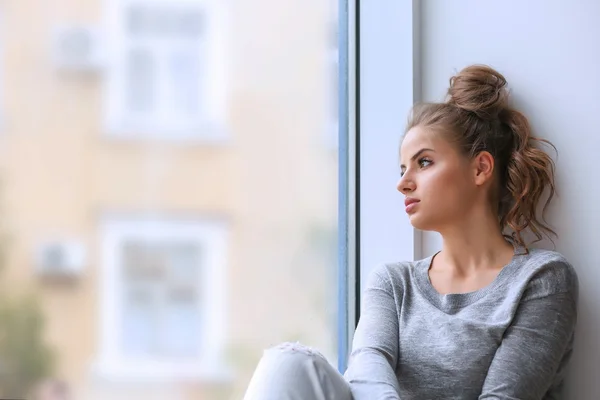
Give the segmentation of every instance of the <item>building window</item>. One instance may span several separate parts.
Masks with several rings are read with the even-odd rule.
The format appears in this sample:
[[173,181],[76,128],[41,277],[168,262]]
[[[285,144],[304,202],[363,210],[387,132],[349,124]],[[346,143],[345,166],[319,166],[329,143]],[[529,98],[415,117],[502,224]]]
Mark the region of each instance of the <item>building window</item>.
[[122,314],[120,350],[127,357],[160,357],[177,359],[199,358],[201,354],[202,326],[206,323],[203,311],[206,307],[202,298],[201,287],[202,252],[201,244],[190,241],[174,241],[170,243],[162,240],[152,241],[131,239],[122,243],[120,251],[122,293],[117,294],[121,299],[121,308]]
[[116,379],[136,377],[156,379],[165,378],[219,378],[224,376],[223,357],[223,326],[221,317],[225,311],[223,306],[225,283],[222,278],[225,268],[225,226],[215,222],[136,219],[111,219],[106,221],[101,232],[103,263],[101,267],[102,279],[102,346],[99,366],[104,374]]
[[225,6],[214,0],[191,0],[179,1],[157,0],[107,0],[110,4],[108,16],[109,22],[108,29],[109,45],[107,115],[109,133],[137,137],[157,136],[165,138],[220,138],[224,136],[227,66],[225,32]]

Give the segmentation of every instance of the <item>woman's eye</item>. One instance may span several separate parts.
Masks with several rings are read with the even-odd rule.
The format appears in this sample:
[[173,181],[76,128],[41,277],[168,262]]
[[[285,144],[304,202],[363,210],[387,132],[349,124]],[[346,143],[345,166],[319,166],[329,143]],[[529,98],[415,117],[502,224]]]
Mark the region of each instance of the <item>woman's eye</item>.
[[419,166],[422,168],[429,166],[432,162],[431,160],[424,158],[423,158],[419,160]]

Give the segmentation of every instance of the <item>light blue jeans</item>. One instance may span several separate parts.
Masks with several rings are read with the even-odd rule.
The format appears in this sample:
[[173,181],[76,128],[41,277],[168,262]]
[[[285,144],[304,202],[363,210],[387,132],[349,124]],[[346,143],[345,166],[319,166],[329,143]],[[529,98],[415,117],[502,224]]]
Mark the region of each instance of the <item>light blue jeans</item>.
[[244,400],[353,400],[349,385],[342,375],[316,350],[296,343],[285,343],[270,349],[266,350],[255,371],[245,395]]

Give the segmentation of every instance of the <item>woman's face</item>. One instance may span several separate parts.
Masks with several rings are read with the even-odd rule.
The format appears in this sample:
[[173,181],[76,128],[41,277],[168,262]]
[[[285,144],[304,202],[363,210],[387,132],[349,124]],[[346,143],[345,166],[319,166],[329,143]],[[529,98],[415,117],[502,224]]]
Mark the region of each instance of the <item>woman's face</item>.
[[423,230],[438,231],[461,221],[481,198],[474,178],[475,172],[473,164],[468,158],[460,154],[453,144],[443,138],[443,134],[434,131],[430,128],[417,126],[409,130],[405,136],[401,146],[400,156],[401,162],[401,178],[396,188],[406,196],[406,209],[411,223],[415,228]]

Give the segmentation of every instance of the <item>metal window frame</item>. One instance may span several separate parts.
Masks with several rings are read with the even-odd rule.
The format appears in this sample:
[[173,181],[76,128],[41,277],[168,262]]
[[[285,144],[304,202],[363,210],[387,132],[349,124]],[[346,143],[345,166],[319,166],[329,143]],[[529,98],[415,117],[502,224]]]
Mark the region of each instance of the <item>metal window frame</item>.
[[360,256],[359,233],[359,194],[360,182],[356,178],[359,165],[359,102],[360,75],[357,61],[360,49],[358,32],[360,25],[358,9],[358,0],[338,0],[339,26],[338,44],[339,54],[338,89],[339,119],[338,129],[339,157],[338,239],[338,369],[341,373],[346,369],[351,341],[358,320],[360,300],[359,279],[360,274],[359,263]]

